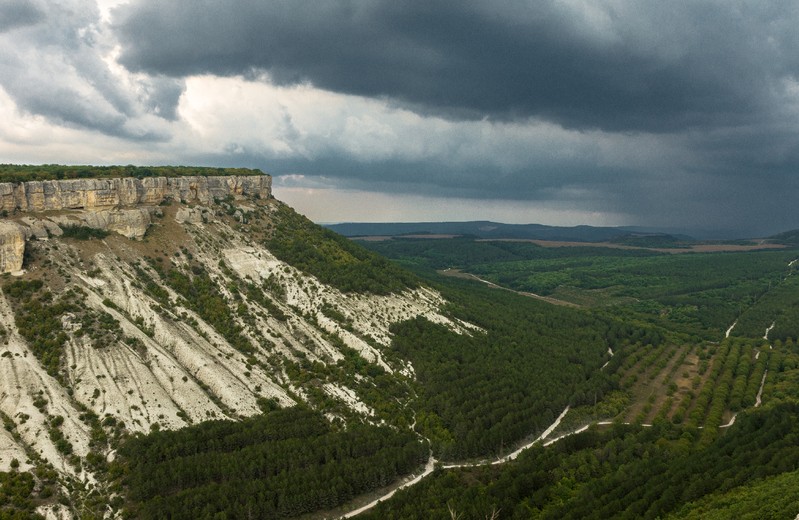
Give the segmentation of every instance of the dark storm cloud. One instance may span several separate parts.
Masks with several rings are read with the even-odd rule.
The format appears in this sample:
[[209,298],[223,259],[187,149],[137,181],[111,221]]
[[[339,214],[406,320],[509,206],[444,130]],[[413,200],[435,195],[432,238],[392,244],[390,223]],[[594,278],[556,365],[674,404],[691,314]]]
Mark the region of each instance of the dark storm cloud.
[[661,171],[646,175],[625,167],[598,166],[586,161],[554,161],[511,170],[490,166],[457,168],[443,162],[390,160],[366,161],[342,154],[332,154],[310,159],[298,157],[275,157],[239,146],[231,146],[231,153],[196,155],[183,158],[186,163],[260,168],[276,177],[275,186],[350,189],[381,193],[421,195],[474,201],[477,206],[484,200],[528,201],[531,207],[537,206],[626,215],[628,224],[702,231],[698,236],[704,238],[735,237],[760,237],[799,227],[799,209],[795,202],[799,181],[796,170],[787,169],[767,175],[731,175],[721,167],[708,171]]
[[[392,159],[364,161],[350,155],[331,153],[314,158],[269,156],[239,145],[230,145],[226,154],[195,155],[184,159],[187,163],[209,165],[223,164],[236,167],[260,168],[277,177],[300,173],[304,179],[300,183],[311,185],[324,184],[341,189],[353,189],[386,193],[420,194],[478,200],[485,198],[511,200],[557,201],[564,197],[563,187],[570,187],[582,192],[606,193],[619,191],[628,181],[631,172],[621,168],[601,167],[583,161],[541,162],[533,166],[508,170],[496,166],[467,164],[459,167],[437,160],[412,160]],[[580,201],[589,204],[590,199]]]
[[185,89],[185,85],[182,81],[171,78],[159,77],[155,77],[142,80],[142,85],[144,93],[142,101],[148,112],[170,121],[174,121],[178,119],[177,109],[179,100]]
[[[398,2],[385,0],[227,0],[130,0],[113,9],[109,25],[94,0],[0,0],[0,107],[14,116],[87,131],[87,148],[98,133],[119,137],[142,157],[168,157],[166,162],[259,167],[275,175],[297,174],[293,182],[394,193],[410,193],[472,201],[505,199],[627,217],[634,224],[782,230],[799,225],[799,100],[799,1],[761,1],[543,0]],[[8,140],[25,140],[26,133],[7,126]]]
[[799,53],[796,3],[707,3],[619,2],[608,8],[591,2],[570,11],[563,2],[407,2],[385,1],[313,2],[238,0],[229,2],[204,2],[200,10],[194,0],[139,0],[116,12],[123,53],[121,62],[132,69],[177,76],[204,72],[223,75],[267,73],[278,84],[310,83],[323,89],[371,97],[385,97],[424,113],[441,114],[453,118],[523,119],[534,115],[569,127],[620,130],[664,131],[717,124],[738,124],[777,110],[783,79],[797,77]]

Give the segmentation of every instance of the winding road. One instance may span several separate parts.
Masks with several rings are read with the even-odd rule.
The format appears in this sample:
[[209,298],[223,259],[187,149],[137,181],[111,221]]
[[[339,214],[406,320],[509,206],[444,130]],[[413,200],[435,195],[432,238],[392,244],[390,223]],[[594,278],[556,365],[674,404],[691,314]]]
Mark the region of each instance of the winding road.
[[358,515],[374,507],[381,502],[389,499],[398,491],[412,486],[418,483],[433,472],[435,468],[436,460],[431,454],[422,473],[416,476],[411,480],[403,483],[379,498],[359,508],[344,514],[341,518],[350,518]]
[[736,325],[737,324],[737,320],[733,322],[733,323],[727,330],[725,334],[725,338],[729,338],[730,335],[732,331]]
[[[554,439],[544,442],[560,424],[571,408],[567,405],[554,422],[535,439],[523,445],[508,455],[491,460],[487,459],[471,462],[444,464],[440,468],[451,469],[504,464],[515,459],[524,451],[536,444],[543,442],[543,446],[548,446],[568,436],[587,430],[590,425],[586,425],[574,431],[569,432]],[[431,453],[423,471],[417,475],[411,475],[411,479],[400,483],[381,496],[362,506],[346,513],[338,518],[352,518],[374,507],[381,502],[390,499],[397,491],[414,486],[433,473],[438,462]],[[613,350],[609,347],[607,351],[610,357],[614,356]],[[600,369],[604,369],[610,361],[608,361]],[[415,425],[415,415],[413,424]]]
[[481,278],[473,274],[464,272],[459,269],[451,268],[437,271],[441,275],[459,278],[469,279],[481,282],[492,288],[503,290],[511,292],[543,301],[556,305],[575,307],[581,307],[578,304],[541,295],[534,293],[516,290],[501,286],[493,282]]
[[772,322],[772,324],[767,328],[763,337],[763,339],[768,340],[768,336],[769,332],[773,329],[776,323],[777,322]]
[[[444,469],[450,469],[503,464],[516,459],[520,453],[545,439],[558,427],[560,423],[569,411],[569,406],[567,406],[556,419],[540,436],[528,443],[522,446],[510,454],[495,460],[484,460],[473,462],[447,464],[440,466]],[[374,507],[381,502],[390,499],[397,491],[408,488],[417,484],[433,472],[438,461],[431,454],[422,472],[411,479],[397,486],[378,498],[367,504],[349,512],[338,518],[352,518]]]
[[[567,406],[550,426],[539,436],[506,456],[492,460],[486,459],[474,462],[455,463],[441,465],[441,469],[452,469],[504,464],[514,460],[524,451],[536,444],[543,442],[543,446],[549,446],[567,437],[586,431],[593,424],[588,424],[550,440],[546,440],[557,428],[568,412],[571,407]],[[397,491],[414,486],[433,473],[438,462],[431,453],[423,471],[417,475],[411,475],[411,479],[399,483],[394,488],[365,505],[341,515],[337,518],[352,518],[374,507],[380,503],[393,497]],[[506,288],[468,273],[464,273],[455,269],[447,269],[439,272],[447,276],[453,276],[477,280],[492,287],[539,299],[560,305],[576,306],[578,305],[530,293],[522,292]],[[765,369],[756,398],[755,409],[762,404],[762,394],[768,372]],[[733,425],[737,416],[736,412],[727,424],[718,427],[727,428]],[[726,331],[725,338],[729,337],[737,323],[737,319]],[[768,334],[774,326],[774,322],[765,332],[764,339],[768,339]],[[594,424],[601,425],[610,425],[613,421],[601,421]],[[610,346],[607,351],[611,358],[615,355]],[[600,369],[604,369],[610,361],[609,359]],[[640,424],[644,427],[650,427],[650,424]],[[756,358],[760,357],[758,351]]]

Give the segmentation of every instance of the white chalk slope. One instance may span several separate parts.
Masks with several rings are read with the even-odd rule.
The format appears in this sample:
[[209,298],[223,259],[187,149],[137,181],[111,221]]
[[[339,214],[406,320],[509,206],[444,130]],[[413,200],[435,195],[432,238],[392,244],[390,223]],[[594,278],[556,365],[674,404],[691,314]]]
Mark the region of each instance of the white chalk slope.
[[[286,372],[285,362],[319,362],[332,365],[345,356],[330,338],[336,337],[366,360],[399,377],[413,377],[413,368],[407,361],[385,359],[383,349],[391,343],[390,325],[419,315],[464,334],[475,328],[465,323],[455,323],[438,311],[444,302],[435,290],[421,288],[390,295],[345,294],[277,259],[235,222],[243,213],[233,216],[214,207],[192,207],[173,202],[140,242],[114,234],[102,240],[81,241],[56,237],[29,243],[35,259],[21,279],[42,279],[56,300],[68,289],[80,293],[80,306],[100,315],[107,313],[120,324],[122,336],[102,343],[80,332],[80,318],[69,312],[62,317],[63,330],[68,334],[59,380],[46,372],[17,327],[11,298],[0,292],[0,324],[6,333],[0,344],[0,410],[13,424],[12,431],[0,430],[0,471],[8,471],[14,459],[24,471],[41,459],[67,478],[92,486],[96,480],[84,463],[81,469],[56,447],[47,430],[56,415],[65,418],[59,427],[77,457],[84,458],[90,450],[91,428],[81,417],[82,409],[122,423],[129,432],[149,432],[152,428],[175,429],[213,418],[241,418],[258,414],[260,397],[286,407],[307,396],[306,389]],[[170,288],[143,258],[146,254],[158,258],[156,265],[170,264],[170,268],[189,270],[198,264],[213,278],[220,293],[237,306],[236,321],[256,351],[248,356],[235,349],[220,333],[191,309],[191,304]],[[380,421],[373,409],[361,400],[357,390],[336,381],[316,386],[364,420]],[[232,287],[252,282],[260,287],[268,281],[264,295],[284,316],[279,316],[244,294],[234,295]],[[168,304],[155,299],[150,282],[168,294]],[[256,201],[267,216],[277,201]],[[330,317],[329,308],[348,320],[343,324]],[[188,213],[202,218],[185,218]]]

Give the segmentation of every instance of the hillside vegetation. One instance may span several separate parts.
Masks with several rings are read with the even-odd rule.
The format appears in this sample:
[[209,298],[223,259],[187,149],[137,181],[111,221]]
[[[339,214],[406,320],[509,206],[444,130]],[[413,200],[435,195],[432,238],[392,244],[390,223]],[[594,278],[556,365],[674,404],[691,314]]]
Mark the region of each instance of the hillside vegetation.
[[238,423],[210,421],[195,427],[172,432],[158,432],[126,442],[120,450],[121,459],[112,466],[111,473],[120,475],[132,504],[126,514],[139,518],[195,519],[220,513],[232,518],[286,518],[321,509],[328,509],[352,499],[359,494],[388,484],[411,471],[426,460],[428,447],[409,431],[398,433],[387,427],[379,427],[368,424],[355,424],[345,430],[333,429],[320,413],[296,408],[277,410]]
[[87,178],[114,178],[133,177],[137,178],[154,177],[203,176],[264,175],[259,169],[238,168],[224,168],[181,166],[153,166],[149,167],[133,166],[101,166],[79,165],[70,166],[53,164],[39,165],[28,165],[0,164],[0,182],[19,182]]
[[418,287],[418,280],[408,272],[398,268],[384,257],[378,255],[326,229],[316,225],[286,205],[279,205],[270,217],[272,225],[264,239],[265,246],[278,258],[314,276],[324,283],[333,285],[345,292],[370,292],[376,294],[385,294],[401,291],[405,289]]

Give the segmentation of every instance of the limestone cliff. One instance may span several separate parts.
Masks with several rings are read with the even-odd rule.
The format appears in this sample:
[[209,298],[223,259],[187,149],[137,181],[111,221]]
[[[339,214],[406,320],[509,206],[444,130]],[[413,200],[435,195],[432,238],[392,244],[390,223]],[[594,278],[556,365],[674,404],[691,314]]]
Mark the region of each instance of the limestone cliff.
[[31,181],[19,183],[0,183],[0,211],[12,216],[16,213],[68,212],[56,215],[40,215],[19,218],[17,222],[0,219],[0,274],[21,270],[26,238],[44,239],[62,234],[59,226],[79,225],[118,233],[129,238],[142,238],[150,225],[158,205],[169,200],[187,203],[210,204],[216,199],[247,196],[268,199],[271,195],[271,176],[267,175],[249,176],[165,177]]
[[0,220],[0,273],[14,272],[21,270],[23,262],[23,258],[25,247],[25,234],[22,227],[15,223]]
[[136,208],[115,209],[95,211],[83,211],[67,216],[50,216],[49,220],[63,226],[78,225],[118,233],[128,238],[142,238],[152,222],[152,214],[156,212],[156,207],[134,207]]
[[266,175],[250,176],[166,177],[141,178],[87,179],[32,181],[17,184],[0,182],[0,210],[32,212],[71,209],[106,209],[124,206],[157,205],[167,200],[173,200],[185,202],[210,203],[216,198],[221,199],[230,195],[235,196],[245,195],[267,197],[271,195],[271,176]]

